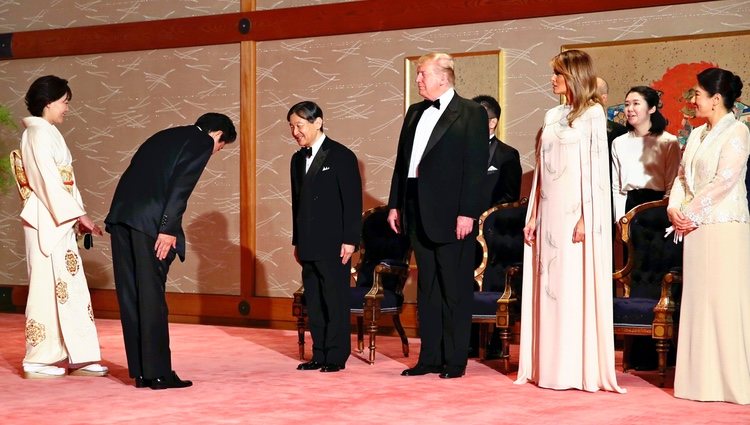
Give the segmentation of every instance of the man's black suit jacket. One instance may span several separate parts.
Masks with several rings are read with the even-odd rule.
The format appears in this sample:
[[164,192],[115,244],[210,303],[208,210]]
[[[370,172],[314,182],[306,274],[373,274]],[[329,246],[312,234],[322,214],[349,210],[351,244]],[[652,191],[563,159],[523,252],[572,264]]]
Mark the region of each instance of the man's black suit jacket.
[[293,224],[292,244],[297,247],[297,256],[300,261],[312,261],[339,257],[342,243],[358,246],[360,238],[362,203],[361,179],[356,156],[353,152],[338,142],[326,137],[315,156],[307,173],[305,171],[305,154],[299,151],[292,156],[291,167]]
[[[435,243],[448,243],[456,241],[456,221],[458,216],[477,218],[483,211],[485,198],[481,194],[482,182],[487,170],[488,154],[487,139],[488,117],[485,109],[478,103],[463,98],[455,94],[433,129],[418,167],[418,193],[420,220],[428,238]],[[390,209],[399,209],[402,218],[401,223],[405,227],[404,212],[409,164],[418,121],[428,104],[422,102],[411,105],[407,111],[401,131],[388,204]]]
[[516,201],[520,198],[522,171],[519,152],[514,148],[504,143],[493,136],[490,141],[489,151],[490,155],[486,174],[483,184],[483,193],[487,198],[486,209],[499,203],[504,203]]
[[213,139],[194,125],[167,129],[154,134],[141,145],[133,157],[130,164],[121,177],[115,192],[109,213],[105,220],[106,224],[123,224],[155,238],[161,233],[177,236],[176,252],[184,262],[185,254],[185,237],[182,225],[182,219],[190,196],[210,158],[214,147]]

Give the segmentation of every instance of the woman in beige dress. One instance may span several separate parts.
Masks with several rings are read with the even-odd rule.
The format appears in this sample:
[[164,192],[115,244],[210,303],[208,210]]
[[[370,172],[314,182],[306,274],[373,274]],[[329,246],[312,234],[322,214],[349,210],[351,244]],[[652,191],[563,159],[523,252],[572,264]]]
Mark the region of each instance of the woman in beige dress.
[[612,305],[611,215],[608,148],[605,116],[590,57],[583,51],[567,50],[553,58],[552,88],[555,94],[565,96],[566,102],[546,112],[539,143],[527,221],[524,231],[525,241],[520,356],[517,384],[533,382],[541,387],[555,389],[578,389],[592,392],[600,390],[624,392],[617,384],[615,370]]
[[32,379],[64,377],[67,370],[57,364],[67,359],[72,375],[105,376],[108,368],[97,364],[101,357],[87,283],[76,240],[75,230],[102,235],[101,229],[86,215],[73,171],[71,154],[61,134],[55,126],[62,123],[72,94],[66,80],[53,76],[44,76],[33,82],[25,97],[27,107],[32,116],[23,119],[25,130],[20,141],[23,164],[30,192],[21,212],[25,237],[29,282],[25,327],[26,353],[23,363],[24,377]]
[[698,74],[692,101],[697,117],[705,118],[707,123],[694,129],[688,139],[678,175],[672,188],[667,212],[677,237],[684,237],[683,288],[681,303],[674,393],[676,397],[704,401],[725,401],[742,404],[750,404],[750,233],[747,193],[744,181],[750,149],[750,133],[746,125],[736,119],[732,111],[735,100],[740,96],[743,83],[737,75],[719,68],[710,68]]

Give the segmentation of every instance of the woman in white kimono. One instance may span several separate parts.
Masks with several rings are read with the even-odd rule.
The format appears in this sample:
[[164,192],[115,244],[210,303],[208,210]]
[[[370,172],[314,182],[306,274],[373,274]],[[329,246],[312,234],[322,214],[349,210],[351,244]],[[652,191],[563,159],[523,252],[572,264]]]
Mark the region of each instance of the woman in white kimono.
[[629,210],[643,203],[662,199],[668,194],[678,171],[680,159],[680,146],[676,137],[665,130],[668,122],[660,112],[660,98],[657,91],[647,86],[634,86],[628,92],[624,101],[628,132],[618,137],[613,141],[611,149],[612,157],[612,193],[615,211],[614,217],[616,223]]
[[748,281],[750,270],[750,218],[744,181],[750,149],[750,133],[747,126],[736,119],[732,111],[735,100],[741,95],[742,83],[739,77],[724,69],[710,68],[698,74],[692,102],[697,116],[707,119],[707,123],[694,129],[689,136],[677,178],[672,188],[667,212],[677,237],[684,237],[683,281],[674,390],[675,397],[704,401],[726,401],[741,404],[750,404],[750,285]]
[[540,387],[555,389],[578,389],[592,392],[600,390],[624,392],[616,383],[612,313],[611,215],[608,148],[605,117],[590,57],[583,51],[568,50],[554,57],[551,64],[553,68],[552,87],[555,94],[565,96],[566,103],[550,110],[546,113],[537,151],[537,164],[535,169],[527,221],[524,231],[525,240],[520,355],[517,385],[532,381]]
[[30,193],[21,212],[25,236],[28,270],[30,282],[26,311],[25,337],[26,341],[26,353],[23,363],[24,377],[30,379],[64,377],[67,370],[56,365],[67,358],[72,375],[104,376],[108,372],[107,368],[97,363],[101,357],[88,288],[76,240],[76,230],[102,235],[101,229],[86,215],[73,171],[71,154],[61,134],[54,125],[62,123],[72,94],[66,80],[53,76],[44,76],[32,83],[25,97],[27,107],[32,116],[23,119],[25,129],[21,142],[21,151]]

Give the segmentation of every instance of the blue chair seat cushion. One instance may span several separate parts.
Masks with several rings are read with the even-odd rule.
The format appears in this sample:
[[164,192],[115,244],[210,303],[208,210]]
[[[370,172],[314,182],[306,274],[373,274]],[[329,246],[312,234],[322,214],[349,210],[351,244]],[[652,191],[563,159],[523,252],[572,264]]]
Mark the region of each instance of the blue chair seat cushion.
[[497,301],[502,294],[499,292],[492,292],[489,291],[485,292],[474,292],[474,296],[472,308],[472,317],[495,317],[497,310]]
[[[353,312],[362,312],[365,299],[365,295],[369,292],[371,288],[358,286],[349,288],[350,290],[350,310]],[[384,312],[396,311],[403,305],[403,296],[399,296],[395,292],[386,289],[383,294],[384,296],[381,302],[381,311]]]
[[615,325],[634,325],[651,326],[654,319],[654,314],[653,310],[658,300],[651,298],[642,298],[632,297],[630,298],[614,298],[613,305],[613,321]]

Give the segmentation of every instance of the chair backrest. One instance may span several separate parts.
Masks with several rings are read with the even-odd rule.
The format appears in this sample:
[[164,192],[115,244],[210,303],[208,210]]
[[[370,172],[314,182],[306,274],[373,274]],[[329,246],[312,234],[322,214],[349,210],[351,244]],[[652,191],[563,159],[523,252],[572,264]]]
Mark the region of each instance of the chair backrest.
[[482,265],[480,265],[481,273],[481,280],[476,280],[482,291],[502,291],[504,286],[506,268],[511,265],[523,263],[524,244],[523,229],[526,223],[526,218],[528,203],[528,199],[524,198],[519,201],[497,205],[484,212],[479,220],[479,229],[478,242],[486,247]]
[[[387,221],[389,211],[388,207],[383,205],[365,211],[362,216],[362,224],[359,261],[356,267],[357,273],[357,286],[372,287],[373,272],[376,266],[383,261],[387,261],[408,264],[411,253],[409,237],[403,234],[396,234],[390,227]],[[397,277],[385,275],[382,282],[385,289],[395,289],[399,282]]]
[[9,153],[9,160],[12,173],[20,196],[23,202],[24,201],[29,198],[32,192],[24,168],[20,150],[16,149]]
[[682,266],[682,242],[675,244],[673,235],[664,236],[665,229],[671,226],[666,211],[668,199],[648,202],[635,207],[620,219],[621,230],[620,237],[627,246],[628,258],[625,266],[614,274],[615,279],[625,285],[625,297],[649,298],[658,299],[661,293],[661,281],[665,274]]

